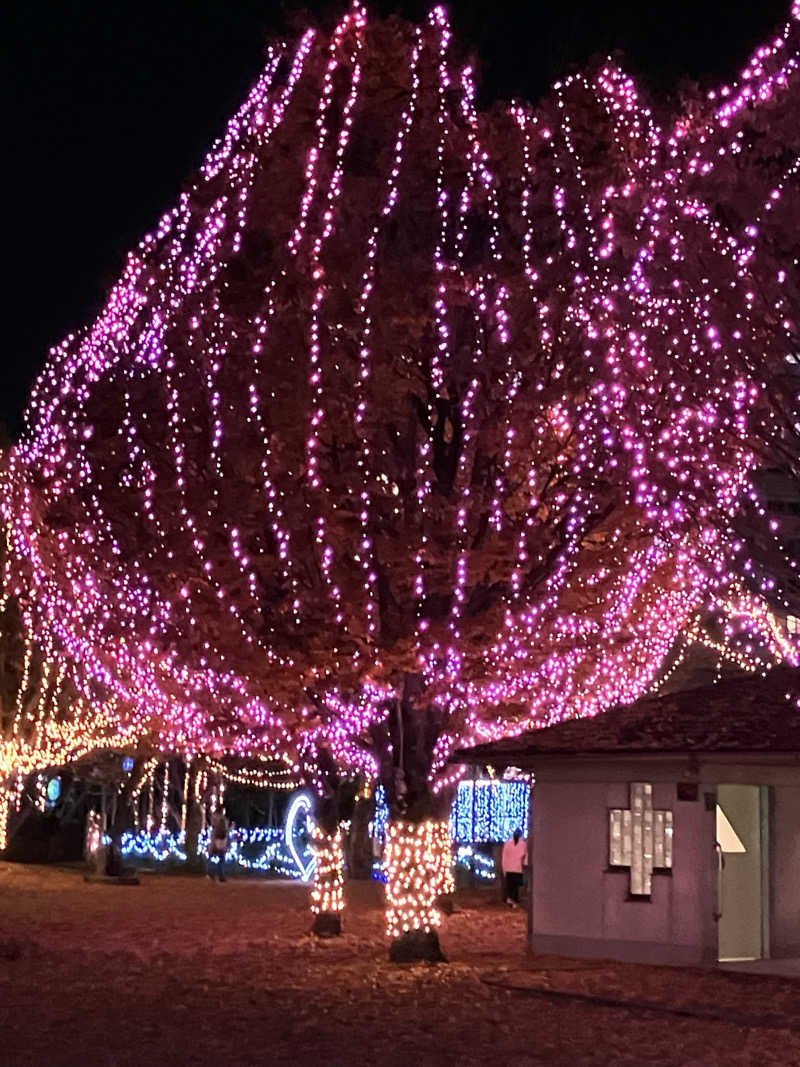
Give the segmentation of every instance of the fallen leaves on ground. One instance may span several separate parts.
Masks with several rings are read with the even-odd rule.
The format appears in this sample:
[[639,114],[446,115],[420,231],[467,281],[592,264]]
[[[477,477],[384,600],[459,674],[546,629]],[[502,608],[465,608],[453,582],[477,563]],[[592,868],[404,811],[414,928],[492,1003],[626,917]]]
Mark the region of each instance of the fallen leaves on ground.
[[[786,1067],[799,1062],[800,983],[789,979],[733,975],[710,971],[533,958],[525,954],[525,917],[478,893],[463,897],[460,910],[443,921],[442,942],[450,963],[441,966],[389,964],[383,926],[381,887],[375,883],[349,883],[344,936],[321,942],[308,934],[307,887],[239,878],[220,885],[187,876],[144,875],[140,887],[84,884],[80,871],[0,865],[0,943],[19,947],[0,958],[0,1017],[4,1062],[14,1067],[173,1065],[311,1064],[315,1067],[367,1063],[390,1067],[497,1063],[525,1067],[544,1064],[595,1067],[650,1064],[679,1067]],[[546,991],[656,1002],[664,1007],[717,1006],[726,1019],[700,1019],[541,994]],[[786,1022],[786,1029],[744,1026],[739,1021],[762,1013]],[[501,975],[501,985],[484,981]]]

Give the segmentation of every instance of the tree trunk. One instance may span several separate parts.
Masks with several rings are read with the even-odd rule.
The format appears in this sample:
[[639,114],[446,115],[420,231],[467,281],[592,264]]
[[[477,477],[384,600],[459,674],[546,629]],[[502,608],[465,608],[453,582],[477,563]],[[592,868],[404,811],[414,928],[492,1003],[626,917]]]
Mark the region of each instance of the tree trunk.
[[375,810],[374,796],[361,796],[355,801],[349,833],[345,842],[345,856],[349,878],[368,880],[372,877],[373,845],[370,833],[370,826]]
[[113,798],[108,832],[111,839],[112,848],[117,850],[121,849],[121,842],[122,834],[131,827],[133,822],[132,815],[133,796],[140,786],[142,775],[146,765],[146,759],[142,756],[137,756],[132,769],[122,787]]
[[141,782],[141,778],[146,765],[146,759],[141,755],[136,757],[133,768],[122,786],[109,798],[109,802],[105,803],[105,786],[104,788],[104,820],[106,824],[109,842],[106,848],[105,865],[105,873],[110,876],[117,876],[128,872],[124,867],[122,852],[122,834],[130,829],[133,823],[132,799]]
[[315,857],[314,881],[311,893],[311,909],[314,914],[312,932],[323,939],[339,936],[342,931],[341,914],[344,908],[343,887],[343,866],[344,860],[337,797],[334,795],[316,799],[312,837],[312,845]]
[[387,931],[390,938],[390,960],[396,962],[445,961],[437,933],[443,911],[452,912],[453,877],[452,872],[452,849],[449,832],[449,813],[452,790],[433,791],[430,779],[436,744],[449,723],[447,710],[425,704],[422,678],[417,675],[406,675],[402,698],[388,720],[388,735],[382,748],[389,754],[382,765],[381,774],[391,811],[386,850],[386,875]]
[[329,748],[323,744],[314,750],[314,759],[307,764],[303,761],[305,778],[315,797],[314,804],[312,841],[316,862],[311,898],[311,909],[315,916],[311,931],[321,937],[333,937],[341,934],[342,925],[344,870],[344,852],[340,822],[352,819],[357,793],[357,782],[342,778]]
[[105,868],[106,856],[103,844],[103,836],[104,830],[102,813],[91,810],[87,812],[84,836],[84,859],[91,873],[96,874],[102,873]]
[[8,825],[10,806],[10,798],[8,792],[4,787],[0,786],[0,853],[6,849],[8,842]]
[[401,820],[390,822],[387,839],[386,868],[387,931],[391,940],[389,956],[392,962],[446,962],[440,946],[437,929],[441,922],[440,897],[450,854],[449,831],[447,820],[429,818],[417,823]]
[[203,769],[196,764],[192,772],[191,766],[187,782],[187,795],[185,799],[186,809],[186,830],[184,848],[187,857],[186,862],[186,870],[196,873],[201,873],[204,868],[203,859],[199,852],[198,846],[203,827],[203,808],[204,798],[197,799],[195,785],[196,777]]
[[439,881],[437,897],[437,906],[444,915],[451,915],[454,911],[455,881],[453,866],[454,860],[452,841],[450,834],[449,815],[448,809],[448,816],[439,823],[438,839],[435,844],[440,864],[438,873]]
[[187,817],[184,849],[186,856],[186,869],[195,873],[202,872],[204,864],[199,851],[199,842],[202,831],[203,815],[201,803],[197,801],[191,791],[187,803]]

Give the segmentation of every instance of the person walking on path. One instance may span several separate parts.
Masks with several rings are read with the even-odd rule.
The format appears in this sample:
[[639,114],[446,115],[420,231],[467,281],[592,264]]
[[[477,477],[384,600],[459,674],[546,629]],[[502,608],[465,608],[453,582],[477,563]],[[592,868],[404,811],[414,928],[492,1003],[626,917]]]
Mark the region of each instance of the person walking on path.
[[213,882],[215,875],[218,876],[220,882],[225,882],[224,863],[228,847],[229,829],[224,810],[218,809],[213,815],[211,821],[211,836],[209,842],[209,852],[208,875]]
[[505,884],[506,903],[510,906],[519,906],[519,895],[523,880],[523,869],[527,862],[527,842],[522,836],[521,830],[517,829],[509,840],[504,843],[502,853],[501,861]]

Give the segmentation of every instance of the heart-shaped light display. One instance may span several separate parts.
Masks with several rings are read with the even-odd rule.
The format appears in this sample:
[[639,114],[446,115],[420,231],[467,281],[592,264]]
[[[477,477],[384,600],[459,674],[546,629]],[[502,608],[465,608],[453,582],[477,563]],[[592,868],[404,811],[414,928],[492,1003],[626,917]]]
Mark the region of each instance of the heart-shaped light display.
[[297,824],[300,819],[305,819],[307,825],[313,805],[311,796],[306,793],[299,793],[292,798],[287,813],[285,823],[285,843],[300,873],[301,881],[309,881],[313,873],[315,862],[312,851],[309,859],[305,861],[298,845],[298,831]]

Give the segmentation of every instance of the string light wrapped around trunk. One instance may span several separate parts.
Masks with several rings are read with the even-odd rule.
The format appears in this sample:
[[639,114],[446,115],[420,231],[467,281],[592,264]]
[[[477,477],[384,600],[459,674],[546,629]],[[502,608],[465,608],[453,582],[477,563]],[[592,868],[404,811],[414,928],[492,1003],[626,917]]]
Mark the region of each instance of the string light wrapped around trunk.
[[439,887],[438,892],[440,896],[450,897],[455,892],[454,859],[452,841],[449,830],[449,825],[447,821],[436,824],[434,847],[437,853],[439,864]]
[[7,846],[7,831],[10,803],[10,799],[8,793],[4,788],[0,787],[0,852],[4,850]]
[[327,833],[318,824],[314,823],[311,830],[311,838],[315,861],[314,882],[311,893],[311,910],[316,916],[312,930],[320,936],[337,936],[341,931],[341,914],[344,908],[343,883],[344,858],[341,828],[334,835]]
[[436,904],[437,897],[443,892],[453,892],[444,888],[447,877],[452,883],[452,851],[449,838],[447,821],[427,820],[418,824],[399,821],[392,822],[388,829],[386,853],[387,934],[394,939],[416,931],[428,934],[441,924],[441,913]]

